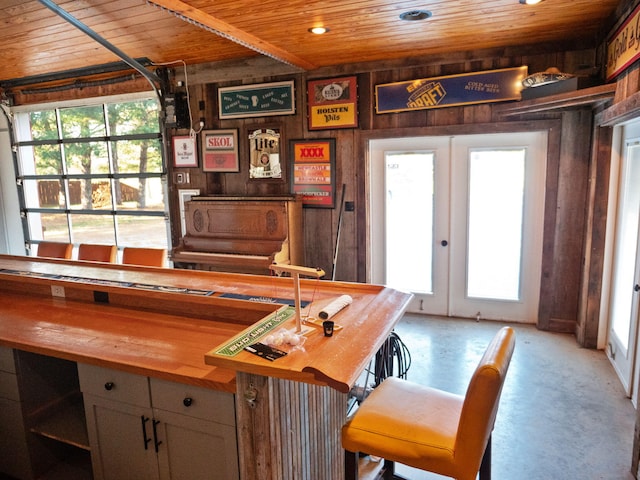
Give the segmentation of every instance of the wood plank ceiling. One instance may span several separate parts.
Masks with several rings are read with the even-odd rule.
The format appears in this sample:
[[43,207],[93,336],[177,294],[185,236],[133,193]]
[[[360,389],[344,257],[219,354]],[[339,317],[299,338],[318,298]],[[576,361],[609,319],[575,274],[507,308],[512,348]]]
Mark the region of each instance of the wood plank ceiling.
[[[584,42],[584,48],[593,48],[608,30],[619,0],[547,0],[535,6],[523,5],[517,0],[423,0],[419,1],[363,0],[260,0],[55,0],[57,5],[132,58],[147,58],[157,64],[180,61],[190,65],[253,57],[263,54],[303,70],[347,64],[429,56],[489,48],[568,42]],[[119,61],[117,56],[36,0],[0,0],[0,81],[84,68]],[[402,12],[428,9],[433,17],[422,21],[403,21],[398,17]],[[328,27],[330,31],[322,36],[310,34],[308,28],[320,25]]]

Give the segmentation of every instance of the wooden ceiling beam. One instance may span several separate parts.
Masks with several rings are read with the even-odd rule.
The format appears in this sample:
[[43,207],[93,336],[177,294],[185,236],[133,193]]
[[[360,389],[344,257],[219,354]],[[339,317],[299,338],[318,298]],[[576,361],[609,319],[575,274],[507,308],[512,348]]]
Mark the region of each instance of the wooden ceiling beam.
[[288,52],[257,37],[233,26],[179,0],[147,0],[148,4],[157,6],[185,20],[195,22],[196,25],[212,30],[215,33],[231,41],[250,49],[279,61],[285,63],[298,67],[304,70],[314,70],[316,65]]

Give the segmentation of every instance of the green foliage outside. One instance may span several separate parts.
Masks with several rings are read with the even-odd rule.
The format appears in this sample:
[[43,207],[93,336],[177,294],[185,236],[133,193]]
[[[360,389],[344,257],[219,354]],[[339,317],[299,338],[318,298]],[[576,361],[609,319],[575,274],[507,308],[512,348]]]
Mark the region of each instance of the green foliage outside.
[[[36,175],[60,175],[64,173],[71,175],[104,175],[122,173],[162,172],[162,156],[160,140],[154,138],[144,139],[125,139],[117,137],[140,134],[155,134],[160,131],[157,102],[152,99],[132,102],[92,106],[65,108],[59,109],[59,121],[54,110],[46,110],[30,113],[32,140],[47,142],[33,147]],[[82,196],[81,196],[82,208],[92,208],[93,200],[93,189],[91,180],[83,180]],[[138,208],[145,208],[146,199],[146,179],[141,177],[138,181]],[[119,181],[115,180],[116,204],[122,205]],[[104,140],[107,136],[111,137],[111,142]],[[66,169],[63,169],[63,157]],[[58,139],[64,140],[60,145]]]

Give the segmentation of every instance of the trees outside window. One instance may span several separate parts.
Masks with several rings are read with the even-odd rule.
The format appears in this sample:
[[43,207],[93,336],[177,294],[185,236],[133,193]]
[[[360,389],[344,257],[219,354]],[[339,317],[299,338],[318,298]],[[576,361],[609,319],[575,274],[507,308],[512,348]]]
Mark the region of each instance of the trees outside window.
[[18,184],[21,197],[23,224],[28,248],[42,240],[71,242],[75,244],[86,243],[116,244],[120,247],[129,246],[145,246],[168,248],[169,238],[166,192],[166,173],[160,130],[158,101],[152,98],[96,104],[37,108],[16,112],[15,121],[19,163]]

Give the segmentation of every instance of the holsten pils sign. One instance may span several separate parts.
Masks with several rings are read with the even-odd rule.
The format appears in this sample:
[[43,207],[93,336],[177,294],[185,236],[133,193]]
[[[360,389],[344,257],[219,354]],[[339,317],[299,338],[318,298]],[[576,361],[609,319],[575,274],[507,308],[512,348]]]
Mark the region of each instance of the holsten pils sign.
[[521,99],[522,81],[527,75],[527,66],[513,68],[423,79],[376,85],[375,93],[376,97],[376,110],[377,114],[448,107],[473,104],[477,104]]

